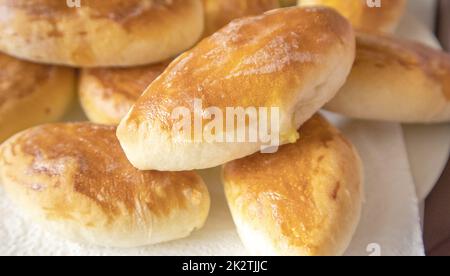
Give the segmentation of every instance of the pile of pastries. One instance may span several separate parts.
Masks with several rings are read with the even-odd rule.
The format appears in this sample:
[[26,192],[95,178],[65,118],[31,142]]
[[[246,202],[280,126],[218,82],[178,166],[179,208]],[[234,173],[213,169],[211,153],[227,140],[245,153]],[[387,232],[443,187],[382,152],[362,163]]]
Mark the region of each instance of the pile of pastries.
[[[80,7],[71,7],[62,0],[0,0],[0,67],[0,182],[10,199],[29,219],[56,234],[76,242],[111,247],[139,247],[187,237],[204,225],[209,213],[210,199],[207,187],[196,170],[222,166],[223,183],[230,210],[243,243],[252,255],[342,255],[352,239],[360,218],[363,193],[363,167],[355,147],[318,112],[323,108],[352,118],[407,123],[437,123],[450,121],[450,55],[420,44],[400,39],[392,35],[405,10],[406,0],[382,1],[381,7],[373,7],[365,0],[204,0],[139,0],[81,1]],[[227,107],[276,107],[279,111],[276,150],[269,153],[262,151],[263,141],[206,141],[188,133],[181,142],[174,137],[173,128],[176,122],[171,111],[181,106],[194,118],[196,100],[201,100],[203,108],[224,112]],[[58,123],[72,106],[77,96],[90,122]],[[217,137],[228,137],[243,128],[250,133],[261,130],[249,121],[227,128],[216,127],[212,132]],[[209,115],[204,121],[212,121],[214,116]]]

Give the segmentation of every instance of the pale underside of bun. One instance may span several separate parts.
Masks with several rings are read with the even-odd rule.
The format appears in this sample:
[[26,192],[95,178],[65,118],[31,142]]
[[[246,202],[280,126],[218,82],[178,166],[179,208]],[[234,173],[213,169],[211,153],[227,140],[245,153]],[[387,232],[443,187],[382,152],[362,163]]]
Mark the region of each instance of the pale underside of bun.
[[140,171],[131,166],[124,155],[115,136],[115,128],[86,123],[58,124],[42,126],[25,131],[15,136],[3,144],[0,149],[0,178],[8,196],[13,200],[30,219],[39,223],[46,229],[72,241],[110,247],[138,247],[186,237],[193,231],[202,227],[208,215],[210,201],[207,189],[201,178],[195,172],[172,172]]
[[0,22],[0,50],[14,56],[25,59],[42,63],[60,64],[79,67],[135,66],[160,62],[175,56],[194,45],[202,35],[204,26],[203,9],[201,0],[128,0],[86,1],[78,8],[69,8],[66,1],[56,0],[0,0],[0,7],[4,13]]
[[394,0],[380,1],[382,6],[370,6],[367,0],[298,0],[299,5],[304,6],[312,6],[321,5],[330,7],[335,9],[348,19],[350,20],[354,27],[361,30],[385,32],[391,33],[395,31],[404,13],[406,5],[406,0]]
[[408,123],[440,123],[450,121],[450,55],[417,43],[407,41],[392,37],[366,33],[359,33],[357,37],[357,53],[354,67],[346,83],[336,97],[326,105],[327,109],[353,118]]
[[164,70],[167,66],[169,62],[165,62],[152,65],[129,68],[104,68],[86,69],[82,70],[79,85],[79,94],[80,102],[88,118],[95,123],[117,126],[139,97],[152,81],[158,77]]
[[0,79],[0,143],[16,133],[25,129],[39,124],[53,122],[60,119],[70,107],[74,97],[75,91],[75,70],[61,67],[36,64],[23,61],[14,58],[0,53],[0,66],[1,70]]
[[315,116],[299,129],[301,137],[297,143],[283,146],[276,154],[257,154],[225,164],[223,174],[226,196],[237,228],[242,241],[251,254],[262,255],[327,256],[342,255],[348,246],[359,222],[362,202],[363,180],[362,166],[359,156],[353,146],[332,126],[320,116]]
[[278,0],[202,0],[205,11],[205,35],[210,35],[212,34],[233,20],[239,18],[261,14],[267,11],[278,8],[280,6]]
[[[216,142],[188,138],[180,142],[172,134],[173,127],[176,122],[171,116],[171,112],[179,107],[184,107],[195,117],[193,102],[200,99],[204,109],[215,106],[225,115],[227,107],[279,108],[280,145],[296,141],[298,127],[332,98],[344,83],[354,61],[354,34],[351,26],[345,19],[331,9],[321,8],[299,8],[295,7],[271,11],[261,16],[244,18],[233,22],[172,62],[163,74],[150,85],[118,127],[117,134],[123,148],[132,164],[139,169],[154,169],[164,171],[192,170],[214,167],[259,151],[263,146],[262,141],[238,142],[234,143]],[[232,134],[226,130],[217,130],[216,134],[225,137]],[[253,126],[246,122],[245,128],[250,131]]]

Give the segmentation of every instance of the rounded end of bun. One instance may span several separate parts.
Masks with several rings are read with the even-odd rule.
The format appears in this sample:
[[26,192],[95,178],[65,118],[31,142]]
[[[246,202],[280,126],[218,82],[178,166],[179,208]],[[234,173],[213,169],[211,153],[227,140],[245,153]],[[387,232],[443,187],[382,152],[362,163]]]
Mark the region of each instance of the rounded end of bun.
[[345,85],[340,90],[334,99],[326,105],[326,109],[353,118],[408,123],[438,123],[450,121],[450,55],[418,43],[412,42],[386,35],[359,32],[357,36],[357,47],[355,63]]

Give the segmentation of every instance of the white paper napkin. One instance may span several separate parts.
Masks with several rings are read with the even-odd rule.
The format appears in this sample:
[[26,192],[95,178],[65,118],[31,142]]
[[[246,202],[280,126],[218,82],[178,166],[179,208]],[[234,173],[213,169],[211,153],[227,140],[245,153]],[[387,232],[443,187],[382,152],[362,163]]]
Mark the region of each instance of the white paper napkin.
[[424,253],[417,198],[403,139],[401,126],[397,124],[380,123],[350,120],[336,116],[329,117],[356,146],[362,158],[365,169],[365,203],[363,207],[362,219],[356,234],[348,250],[346,255],[366,255],[377,254],[391,256],[399,256],[423,255]]

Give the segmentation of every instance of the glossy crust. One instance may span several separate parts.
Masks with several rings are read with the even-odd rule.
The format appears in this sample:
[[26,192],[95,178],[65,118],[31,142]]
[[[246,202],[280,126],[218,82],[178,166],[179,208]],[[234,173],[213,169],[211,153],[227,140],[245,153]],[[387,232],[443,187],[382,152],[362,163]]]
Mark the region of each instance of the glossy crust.
[[194,230],[202,227],[207,217],[210,201],[207,189],[201,178],[195,172],[181,172],[177,173],[149,171],[139,171],[131,166],[124,155],[114,134],[116,128],[86,123],[56,124],[37,127],[18,134],[3,144],[0,149],[0,177],[7,194],[30,218],[40,223],[49,230],[73,241],[111,247],[137,247],[186,237]]
[[[381,7],[371,7],[367,4],[367,0],[298,0],[299,5],[305,6],[318,5],[326,6],[334,8],[351,21],[351,22],[356,28],[367,31],[394,32],[400,21],[405,10],[407,0],[393,0],[381,1]],[[371,1],[375,3],[377,1]]]
[[42,63],[62,64],[80,67],[119,66],[133,66],[161,62],[180,53],[194,45],[202,35],[204,26],[203,11],[201,0],[115,0],[101,1],[93,0],[81,1],[81,8],[69,8],[65,0],[0,0],[0,50],[18,57]]
[[[213,107],[225,116],[227,107],[279,108],[280,144],[296,141],[298,127],[333,97],[344,83],[354,61],[355,43],[353,29],[347,21],[333,10],[324,8],[301,8],[295,7],[271,11],[261,16],[247,18],[234,21],[211,37],[205,39],[194,48],[178,57],[159,78],[152,83],[118,127],[117,135],[130,161],[139,169],[153,169],[165,171],[187,170],[214,167],[257,152],[264,146],[260,138],[257,143],[226,143],[210,141],[192,136],[180,141],[173,134],[180,120],[171,113],[183,106],[192,119],[195,115],[194,100],[200,100],[204,110]],[[215,136],[229,137],[238,128],[235,123],[231,131],[216,128]],[[245,129],[256,131],[256,126],[247,121]],[[204,126],[212,120],[205,120]]]
[[283,146],[276,154],[257,154],[226,164],[223,169],[224,182],[227,199],[240,236],[244,244],[251,254],[264,255],[299,255],[303,256],[342,255],[348,246],[359,222],[362,202],[363,179],[362,166],[358,155],[353,146],[332,126],[320,116],[315,116],[299,129],[301,137],[297,143]]
[[357,39],[357,55],[354,67],[347,82],[335,98],[325,107],[331,111],[337,112],[354,118],[409,123],[437,123],[450,121],[450,55],[441,51],[432,49],[420,44],[388,36],[382,36],[373,34],[359,33]]
[[153,80],[154,80],[162,73],[169,63],[169,61],[157,64],[130,68],[109,68],[87,69],[82,70],[79,85],[79,95],[81,104],[87,116],[92,122],[109,125],[118,125],[121,120],[128,112],[139,97]]
[[71,69],[61,67],[41,65],[22,61],[0,53],[0,143],[14,134],[22,130],[35,125],[55,121],[61,118],[71,105],[75,92],[75,71]]
[[205,13],[205,36],[210,35],[226,25],[233,20],[239,18],[248,16],[259,15],[265,12],[279,7],[279,0],[202,0],[204,5]]

